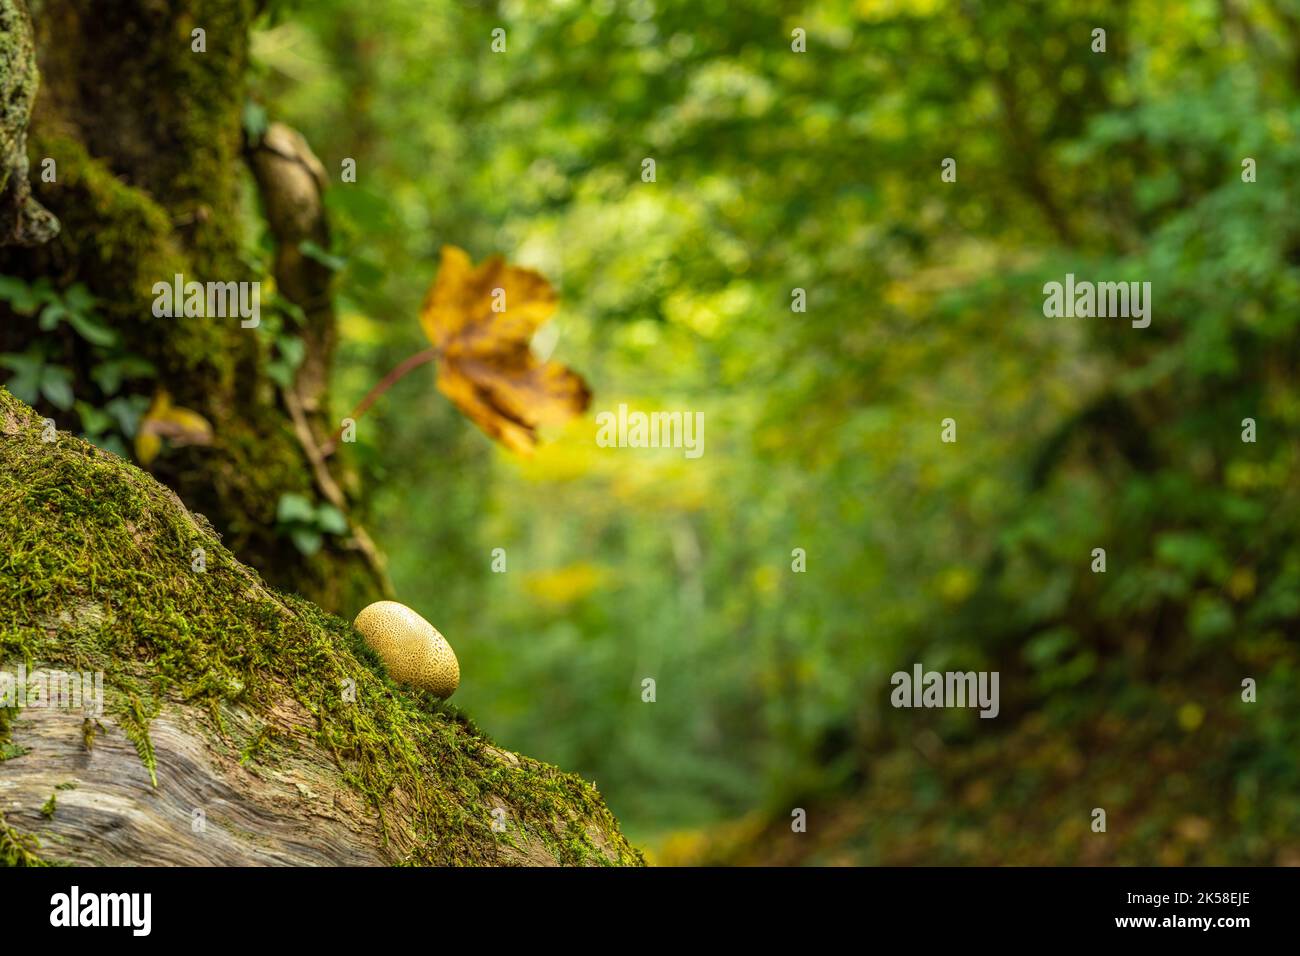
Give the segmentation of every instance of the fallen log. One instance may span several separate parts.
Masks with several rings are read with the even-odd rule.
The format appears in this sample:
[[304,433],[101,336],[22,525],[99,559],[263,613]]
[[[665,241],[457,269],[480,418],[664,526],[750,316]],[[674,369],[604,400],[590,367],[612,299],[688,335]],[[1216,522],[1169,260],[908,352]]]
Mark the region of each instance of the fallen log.
[[0,675],[0,864],[165,865],[638,864],[642,861],[591,783],[499,748],[451,705],[394,685],[349,624],[292,595],[276,593],[228,551],[203,516],[189,512],[173,492],[133,465],[64,433],[0,388]]

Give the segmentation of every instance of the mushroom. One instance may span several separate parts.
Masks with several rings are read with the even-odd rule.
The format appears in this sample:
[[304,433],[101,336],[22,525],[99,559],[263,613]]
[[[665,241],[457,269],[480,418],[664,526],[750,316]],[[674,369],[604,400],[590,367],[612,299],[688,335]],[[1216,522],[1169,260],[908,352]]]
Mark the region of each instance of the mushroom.
[[394,681],[429,691],[440,698],[449,698],[458,687],[460,676],[458,661],[452,648],[438,630],[414,610],[397,602],[385,600],[370,604],[357,615],[353,625],[362,635],[366,644],[380,657]]

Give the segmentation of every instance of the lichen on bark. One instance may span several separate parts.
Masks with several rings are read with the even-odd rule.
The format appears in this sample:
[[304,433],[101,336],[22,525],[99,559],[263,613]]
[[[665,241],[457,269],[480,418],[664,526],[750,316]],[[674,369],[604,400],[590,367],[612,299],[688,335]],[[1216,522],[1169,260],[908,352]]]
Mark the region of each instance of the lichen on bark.
[[32,197],[28,175],[27,130],[39,82],[31,23],[22,0],[0,0],[0,244],[36,245],[48,241],[58,232],[59,224],[53,215]]

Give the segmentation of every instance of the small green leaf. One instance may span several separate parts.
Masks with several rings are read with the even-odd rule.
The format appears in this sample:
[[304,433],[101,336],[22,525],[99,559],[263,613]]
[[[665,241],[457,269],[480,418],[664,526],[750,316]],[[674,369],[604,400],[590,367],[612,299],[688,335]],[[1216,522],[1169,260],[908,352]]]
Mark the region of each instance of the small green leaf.
[[29,287],[26,281],[18,277],[4,275],[0,275],[0,300],[12,302],[15,298],[29,294]]
[[116,421],[121,432],[128,438],[134,438],[138,429],[140,420],[148,408],[150,401],[147,396],[138,395],[116,397],[106,403],[104,408]]
[[276,295],[273,300],[276,309],[292,320],[294,324],[300,326],[304,324],[306,320],[306,315],[300,306],[281,295]]
[[86,314],[92,311],[98,303],[96,299],[89,291],[85,285],[77,282],[63,292],[63,300],[68,309],[79,314]]
[[87,436],[99,436],[114,426],[114,417],[104,410],[95,407],[84,401],[76,401],[75,407],[81,421],[83,430]]
[[284,524],[296,523],[310,525],[314,523],[315,509],[311,501],[305,496],[295,493],[283,493],[279,499],[277,505],[277,522]]
[[266,369],[269,378],[278,385],[286,389],[292,387],[293,377],[293,370],[285,362],[276,360],[268,363]]
[[118,338],[116,333],[91,316],[73,312],[68,314],[68,321],[81,337],[92,344],[105,347],[116,344]]
[[44,359],[39,353],[30,351],[26,353],[10,353],[0,354],[0,365],[11,370],[14,374],[5,384],[11,393],[29,405],[35,404],[38,399]]
[[331,504],[323,503],[318,508],[316,514],[316,526],[326,533],[338,535],[346,534],[349,529],[347,520],[341,511]]
[[51,302],[42,309],[38,321],[39,328],[43,331],[51,331],[55,329],[61,319],[70,314],[63,304],[58,302]]
[[23,315],[31,315],[43,304],[57,301],[57,296],[50,285],[48,279],[42,278],[30,285],[15,277],[0,277],[5,280],[0,286],[0,299],[6,299],[14,311]]
[[262,105],[250,100],[245,103],[242,113],[242,121],[243,127],[249,139],[255,141],[261,138],[268,126],[268,117],[266,109]]
[[53,365],[47,365],[42,369],[40,383],[40,392],[52,405],[61,410],[67,410],[71,408],[75,400],[71,385],[71,374],[67,369]]
[[290,536],[298,550],[306,556],[314,555],[320,549],[322,542],[322,535],[313,529],[299,526],[290,530]]
[[114,395],[120,387],[123,379],[120,367],[115,363],[105,363],[95,366],[91,371],[91,377],[105,395]]
[[91,377],[106,395],[111,395],[117,392],[124,380],[156,377],[156,370],[152,364],[138,356],[127,355],[100,363],[91,370]]
[[305,356],[305,344],[301,338],[290,336],[283,336],[277,339],[277,348],[282,358],[291,369],[297,369],[301,364]]
[[309,259],[315,261],[333,271],[339,271],[347,264],[347,260],[342,257],[335,255],[324,249],[318,244],[310,240],[304,240],[298,244],[298,251]]

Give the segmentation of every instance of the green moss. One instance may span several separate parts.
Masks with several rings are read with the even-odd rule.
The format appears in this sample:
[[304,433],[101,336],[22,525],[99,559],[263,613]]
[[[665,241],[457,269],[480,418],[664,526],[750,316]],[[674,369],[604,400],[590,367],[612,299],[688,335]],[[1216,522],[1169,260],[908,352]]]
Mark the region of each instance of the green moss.
[[17,714],[17,708],[0,708],[0,762],[24,755],[30,750],[13,743],[10,738],[10,731],[12,723]]
[[31,197],[28,175],[29,166],[26,148],[26,137],[29,118],[39,84],[31,25],[25,9],[19,0],[0,0],[0,229],[6,240],[35,244],[46,242],[58,232],[58,222]]
[[[235,706],[262,722],[249,741],[233,741],[234,749],[248,760],[273,760],[280,745],[275,704],[289,696],[316,718],[315,739],[335,758],[341,778],[371,802],[390,837],[399,822],[416,844],[399,862],[410,864],[493,863],[504,846],[492,828],[494,806],[504,805],[510,825],[561,864],[640,863],[640,855],[627,843],[594,786],[536,761],[504,755],[453,706],[396,689],[351,626],[307,601],[268,589],[255,572],[237,562],[205,522],[192,516],[165,487],[119,459],[61,433],[56,443],[40,443],[39,421],[28,408],[0,389],[0,661],[20,657],[105,672],[106,708],[134,740],[144,763],[155,772],[147,724],[164,701],[187,701],[210,719],[214,736],[221,734],[218,713]],[[191,550],[199,546],[208,554],[204,573],[191,570]],[[351,702],[344,687],[356,688]]]
[[0,762],[24,755],[29,752],[29,748],[25,748],[6,742],[0,744]]
[[148,771],[153,785],[157,787],[156,760],[152,742],[149,736],[149,723],[157,713],[158,708],[156,704],[150,708],[143,705],[135,694],[130,694],[127,699],[128,703],[124,713],[120,713],[122,725],[128,738],[136,748],[142,763]]
[[[268,337],[221,321],[182,322],[152,315],[153,285],[179,274],[197,281],[257,280],[240,255],[245,223],[241,216],[248,179],[241,153],[249,26],[257,10],[254,0],[176,0],[162,19],[144,5],[117,8],[111,32],[78,0],[46,0],[35,23],[46,78],[32,126],[32,154],[56,160],[57,182],[32,185],[65,225],[60,239],[39,251],[0,250],[0,271],[29,278],[55,277],[60,285],[82,282],[98,297],[103,318],[122,336],[125,350],[150,360],[177,404],[198,411],[212,424],[217,439],[211,447],[172,450],[153,464],[160,479],[177,490],[192,509],[211,516],[230,548],[257,567],[273,585],[300,592],[326,607],[348,613],[359,609],[374,591],[372,573],[358,552],[339,540],[307,560],[275,528],[275,504],[285,492],[315,496],[310,469],[266,372]],[[78,381],[78,398],[90,376],[84,355],[59,356]],[[193,51],[191,31],[205,30],[207,52]],[[14,351],[27,344],[17,335]]]
[[[83,282],[99,301],[98,312],[121,335],[125,351],[145,358],[162,371],[161,380],[178,404],[199,411],[213,426],[217,441],[212,446],[177,450],[156,462],[159,477],[178,490],[192,507],[216,518],[230,547],[251,559],[276,585],[293,587],[331,608],[354,609],[363,605],[371,587],[369,574],[356,552],[325,550],[307,562],[289,540],[275,534],[275,504],[284,492],[314,496],[309,468],[268,380],[258,371],[265,359],[263,338],[234,324],[214,321],[184,322],[152,315],[153,285],[183,274],[187,279],[212,274],[197,266],[173,225],[173,214],[142,189],[122,182],[105,159],[92,157],[78,139],[57,133],[41,133],[35,141],[38,151],[56,160],[58,183],[37,186],[66,225],[58,244],[61,259],[76,263],[75,281]],[[23,272],[23,263],[9,263],[2,268]],[[238,274],[218,272],[224,279]]]
[[88,717],[83,720],[82,734],[83,738],[83,743],[87,752],[93,751],[94,743],[98,731],[103,729],[99,721],[93,718]]
[[[113,172],[141,188],[172,215],[183,245],[200,277],[238,278],[239,222],[234,214],[239,207],[242,136],[240,117],[245,97],[249,27],[256,12],[254,0],[173,0],[164,19],[147,5],[129,4],[115,8],[113,30],[104,30],[101,16],[78,0],[46,0],[35,25],[45,74],[44,109],[78,130],[91,155],[106,158]],[[206,32],[206,52],[193,51],[191,33],[198,27]]]
[[0,0],[0,85],[6,94],[0,98],[0,193],[6,189],[17,158],[16,153],[21,147],[37,85],[37,75],[32,65],[33,51],[30,29],[21,28],[22,15],[14,0]]
[[0,867],[32,867],[48,865],[39,857],[39,842],[32,836],[21,834],[7,824],[4,814],[0,810]]
[[131,351],[178,372],[210,374],[221,366],[211,358],[221,345],[217,327],[211,323],[178,323],[166,317],[154,317],[150,308],[153,283],[190,272],[190,262],[173,235],[171,219],[165,209],[143,191],[121,181],[103,161],[92,158],[80,142],[68,136],[35,133],[32,139],[35,152],[56,162],[57,182],[37,185],[38,195],[54,209],[65,226],[60,243],[70,258],[83,265],[77,277],[100,300],[99,310],[123,335]]

